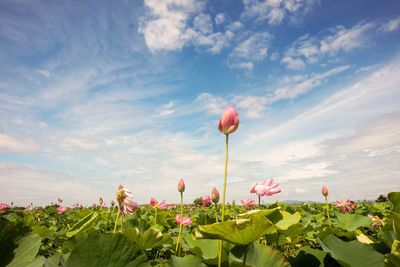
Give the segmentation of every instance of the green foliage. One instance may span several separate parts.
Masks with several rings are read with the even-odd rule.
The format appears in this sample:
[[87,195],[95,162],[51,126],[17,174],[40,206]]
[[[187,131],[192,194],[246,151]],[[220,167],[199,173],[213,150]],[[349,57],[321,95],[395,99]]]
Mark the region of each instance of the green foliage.
[[[180,213],[180,209],[159,210],[155,221],[154,209],[148,206],[142,206],[131,215],[122,217],[114,233],[116,209],[101,208],[97,206],[82,209],[74,208],[61,215],[57,214],[56,205],[24,211],[12,208],[0,214],[0,266],[90,266],[215,266],[218,262],[218,250],[221,239],[223,245],[222,266],[252,266],[360,266],[400,266],[400,192],[388,193],[388,202],[374,203],[367,202],[357,203],[357,208],[352,213],[344,214],[336,207],[330,206],[332,226],[328,224],[324,204],[290,205],[278,202],[268,206],[259,206],[246,210],[237,205],[226,206],[225,222],[215,223],[215,206],[207,207],[184,206],[184,213],[192,218],[193,224],[183,227],[182,249],[177,257],[176,245],[179,227],[175,221],[176,215]],[[370,213],[381,221],[372,229],[372,221],[367,217]],[[216,219],[221,220],[219,213]]]

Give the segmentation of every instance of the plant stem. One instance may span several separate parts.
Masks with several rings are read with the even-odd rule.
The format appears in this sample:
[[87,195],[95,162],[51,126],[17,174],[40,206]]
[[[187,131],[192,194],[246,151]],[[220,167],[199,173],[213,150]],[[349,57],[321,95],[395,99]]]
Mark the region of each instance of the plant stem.
[[118,202],[118,206],[116,207],[118,207],[117,214],[114,226],[114,230],[113,233],[117,232],[116,231],[117,226],[120,212],[120,205]]
[[215,218],[217,224],[218,222],[218,207],[216,202],[215,204]]
[[155,210],[155,224],[157,224],[157,213],[158,209],[156,205]]
[[181,192],[180,195],[181,211],[181,215],[180,213],[181,218],[181,222],[179,228],[178,240],[177,241],[176,250],[177,256],[179,256],[180,248],[180,246],[179,246],[182,241],[182,236],[183,222],[182,224],[183,218],[183,192]]
[[248,245],[245,245],[243,262],[243,266],[246,266],[247,256],[247,249]]
[[261,197],[262,196],[258,195],[258,204],[259,208],[261,204]]
[[331,221],[330,216],[329,205],[327,200],[327,196],[325,196],[326,208],[327,213],[328,217],[328,221],[330,228],[331,226]]
[[[225,159],[224,178],[224,183],[222,201],[222,215],[221,222],[224,222],[225,210],[225,205],[226,189],[227,177],[228,159],[228,146],[229,136],[230,135],[226,134],[226,148]],[[219,249],[219,257],[218,266],[221,267],[222,253],[222,240],[220,240]]]

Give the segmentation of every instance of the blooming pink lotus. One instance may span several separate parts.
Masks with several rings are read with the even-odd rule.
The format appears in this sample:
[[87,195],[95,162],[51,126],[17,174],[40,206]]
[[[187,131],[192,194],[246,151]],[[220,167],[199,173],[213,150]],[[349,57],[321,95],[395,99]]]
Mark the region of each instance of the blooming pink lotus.
[[344,200],[337,200],[335,204],[336,206],[341,208],[342,213],[347,213],[353,211],[356,207],[355,203],[352,201],[348,199]]
[[368,218],[372,221],[372,225],[371,226],[372,228],[376,228],[382,226],[384,226],[384,224],[383,220],[378,217],[379,216],[374,216],[370,214],[368,214]]
[[324,197],[328,197],[329,191],[328,193],[328,188],[325,186],[327,185],[323,185],[322,190],[321,189],[322,194]]
[[220,198],[219,192],[216,187],[213,187],[211,192],[211,196],[212,202],[214,202],[216,205],[219,201],[219,197]]
[[57,213],[60,215],[64,214],[68,209],[68,208],[61,206],[60,205],[57,209]]
[[178,181],[178,190],[181,194],[182,193],[185,191],[185,184],[183,179],[180,179],[179,183]]
[[231,106],[228,106],[223,112],[223,113],[219,121],[218,126],[219,131],[227,135],[232,133],[236,131],[239,125],[239,119],[237,111]]
[[210,196],[208,195],[206,195],[202,197],[202,202],[204,206],[208,206],[212,204],[211,203],[212,201]]
[[181,216],[179,213],[176,217],[176,223],[180,225],[182,224],[183,225],[188,225],[192,224],[192,221],[190,217],[186,216]]
[[157,206],[158,206],[159,209],[167,209],[168,207],[164,199],[163,201],[159,202]]
[[281,188],[280,190],[279,185],[280,184],[276,183],[274,185],[272,177],[266,181],[259,181],[253,184],[250,190],[250,193],[255,193],[259,196],[271,196],[273,195],[281,192]]
[[244,207],[247,208],[251,207],[255,205],[255,201],[251,199],[242,199],[241,202]]
[[152,207],[156,207],[158,205],[158,201],[154,198],[152,197],[150,200],[149,205]]
[[120,213],[123,215],[128,215],[133,213],[133,210],[137,209],[139,206],[137,202],[133,201],[133,194],[127,189],[121,185],[118,187],[117,194],[117,200],[119,204],[120,208]]

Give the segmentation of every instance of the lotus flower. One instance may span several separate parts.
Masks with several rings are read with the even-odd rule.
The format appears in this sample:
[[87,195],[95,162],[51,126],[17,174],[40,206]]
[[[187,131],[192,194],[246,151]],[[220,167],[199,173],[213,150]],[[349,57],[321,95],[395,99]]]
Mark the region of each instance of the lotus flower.
[[5,203],[0,203],[0,214],[4,212],[8,209],[11,207],[7,204]]
[[59,197],[57,201],[59,202],[57,203],[62,203],[63,201],[63,199]]
[[370,214],[368,214],[368,218],[372,221],[372,225],[371,226],[372,228],[376,228],[382,226],[384,226],[384,224],[383,220],[378,217],[379,216],[374,216]]
[[212,201],[210,196],[208,195],[206,195],[202,197],[202,202],[204,206],[208,206],[212,204],[211,203]]
[[274,185],[272,177],[266,181],[259,181],[253,184],[250,190],[251,193],[255,193],[259,196],[271,196],[273,195],[281,192],[281,189],[279,188],[279,184],[275,183]]
[[64,214],[68,209],[66,207],[60,206],[57,208],[57,213],[60,215]]
[[321,189],[322,194],[324,197],[328,197],[328,195],[329,193],[327,188],[326,185],[323,185],[322,190]]
[[178,181],[178,190],[181,194],[182,193],[185,191],[185,184],[183,179],[180,179],[179,183]]
[[241,202],[244,207],[247,208],[251,207],[255,205],[255,201],[251,199],[242,199]]
[[213,187],[211,192],[211,196],[212,202],[214,202],[216,205],[219,201],[220,196],[219,194],[219,190],[218,192],[217,188]]
[[192,221],[190,217],[186,216],[181,216],[179,213],[176,217],[176,220],[177,224],[182,225],[180,224],[184,225],[188,225],[192,224]]
[[133,201],[133,194],[121,185],[118,187],[117,194],[117,200],[120,206],[120,211],[121,215],[127,215],[132,214],[133,210],[137,209],[139,206],[137,202]]
[[239,119],[237,111],[231,106],[228,106],[223,112],[223,113],[219,121],[218,126],[219,131],[227,135],[232,133],[236,131],[239,125]]
[[156,207],[158,205],[158,201],[154,198],[152,197],[150,200],[149,205],[152,207]]
[[165,200],[160,202],[159,202],[157,206],[159,209],[167,209],[168,207],[166,203],[165,204]]
[[336,206],[341,208],[342,213],[346,213],[351,212],[354,208],[355,210],[356,206],[353,201],[352,201],[348,199],[344,200],[337,200],[335,204]]

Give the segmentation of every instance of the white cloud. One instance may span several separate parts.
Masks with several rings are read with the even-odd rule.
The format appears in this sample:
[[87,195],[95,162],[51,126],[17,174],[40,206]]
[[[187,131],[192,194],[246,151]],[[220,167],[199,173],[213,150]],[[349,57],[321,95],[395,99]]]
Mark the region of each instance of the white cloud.
[[341,52],[348,52],[367,45],[370,38],[369,31],[375,26],[374,23],[368,22],[370,23],[361,23],[356,25],[349,29],[342,26],[338,26],[328,31],[331,34],[320,37],[312,37],[307,35],[303,36],[296,40],[292,46],[286,50],[280,62],[285,65],[290,69],[303,69],[306,65],[306,63],[310,64],[314,64],[320,61],[322,58],[327,57],[333,58]]
[[225,109],[228,104],[228,102],[224,99],[222,97],[218,97],[213,95],[209,93],[202,93],[196,98],[196,102],[197,102],[204,106],[208,113],[218,115]]
[[272,36],[267,32],[259,32],[251,35],[245,39],[240,42],[232,51],[229,55],[229,66],[237,68],[242,68],[250,70],[253,68],[254,63],[264,60],[267,56],[268,50]]
[[153,52],[165,50],[179,50],[189,41],[185,35],[185,31],[187,30],[187,23],[190,17],[201,12],[204,7],[204,2],[192,0],[166,0],[162,1],[156,0],[145,0],[145,5],[148,9],[148,13],[142,19],[142,23],[139,30],[144,36],[148,48]]
[[227,20],[227,15],[224,13],[220,13],[216,15],[215,18],[215,23],[218,25],[224,24]]
[[171,101],[169,102],[161,107],[162,108],[159,108],[157,112],[153,117],[165,117],[174,114],[176,110],[175,109],[176,105],[174,101]]
[[397,17],[392,19],[386,23],[382,24],[380,28],[378,28],[382,31],[386,32],[390,32],[398,30],[400,27],[400,17]]
[[251,19],[255,18],[259,21],[266,21],[270,24],[278,24],[282,23],[285,18],[289,18],[291,22],[296,22],[301,19],[301,17],[308,13],[317,1],[311,0],[300,1],[294,0],[243,0],[244,10],[241,16],[245,19]]
[[95,149],[99,147],[99,144],[98,144],[91,139],[93,138],[87,137],[64,137],[58,140],[58,138],[54,137],[50,138],[52,139],[56,142],[56,146],[57,145],[64,149],[69,150],[88,150]]
[[338,172],[334,170],[328,170],[331,165],[331,164],[327,162],[319,162],[317,163],[309,164],[299,168],[293,169],[283,173],[280,180],[284,181],[302,179],[308,179],[324,177],[334,175],[332,174],[337,174]]
[[350,68],[349,64],[344,66],[336,67],[325,72],[310,75],[310,77],[294,84],[290,84],[285,86],[274,91],[272,98],[271,96],[271,101],[274,102],[283,99],[290,99],[295,98],[306,93],[312,89],[319,86],[328,78],[336,75],[345,71]]
[[39,151],[40,147],[39,143],[33,140],[27,139],[29,140],[24,140],[18,139],[12,136],[0,133],[0,153],[31,153]]

